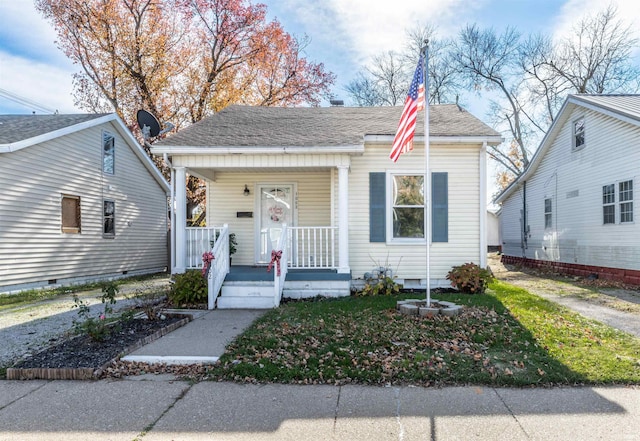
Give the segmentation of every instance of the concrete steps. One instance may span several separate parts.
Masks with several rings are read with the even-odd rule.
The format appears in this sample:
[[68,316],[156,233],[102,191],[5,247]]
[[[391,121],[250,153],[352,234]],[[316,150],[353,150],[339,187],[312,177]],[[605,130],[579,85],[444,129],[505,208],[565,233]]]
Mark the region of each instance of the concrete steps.
[[274,286],[273,282],[263,281],[225,281],[222,287],[221,294],[217,299],[217,309],[269,309],[277,306],[274,297]]

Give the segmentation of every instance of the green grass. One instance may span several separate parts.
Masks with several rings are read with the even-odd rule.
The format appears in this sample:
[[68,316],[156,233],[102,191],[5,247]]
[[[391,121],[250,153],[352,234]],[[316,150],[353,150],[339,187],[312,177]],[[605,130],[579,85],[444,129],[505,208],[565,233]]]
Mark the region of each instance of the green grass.
[[[53,299],[57,297],[101,288],[102,282],[91,283],[60,287],[48,289],[48,288],[27,290],[12,294],[0,294],[0,311],[41,301]],[[163,273],[140,276],[135,276],[114,281],[118,286],[133,282],[138,281],[152,280],[161,277],[167,276]]]
[[436,296],[466,306],[462,314],[454,318],[440,317],[429,319],[399,315],[394,309],[397,300],[416,296],[405,294],[387,297],[351,297],[342,299],[289,303],[267,313],[229,345],[220,363],[209,371],[211,378],[250,382],[402,384],[430,385],[435,384],[481,384],[521,386],[563,384],[640,384],[640,340],[579,316],[559,306],[507,284],[497,282],[492,284],[489,294],[472,296],[463,294]]

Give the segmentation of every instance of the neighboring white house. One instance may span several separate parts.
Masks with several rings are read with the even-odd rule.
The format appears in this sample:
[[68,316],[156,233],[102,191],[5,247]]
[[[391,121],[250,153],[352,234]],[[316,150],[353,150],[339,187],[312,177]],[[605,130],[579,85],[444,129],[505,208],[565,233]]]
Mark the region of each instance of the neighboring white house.
[[640,220],[634,194],[640,174],[640,95],[571,95],[565,102],[525,172],[495,200],[501,205],[501,230],[504,256],[503,261],[555,267],[565,272],[583,276],[597,274],[601,277],[640,284]]
[[488,251],[497,251],[501,250],[500,228],[499,223],[499,218],[498,214],[492,211],[487,210],[486,214],[487,218],[486,231],[487,229],[487,243]]
[[445,276],[452,266],[472,261],[486,267],[486,146],[501,143],[498,133],[456,105],[431,105],[430,122],[431,221],[424,218],[423,182],[425,169],[423,112],[419,113],[414,152],[403,154],[396,164],[388,158],[402,107],[352,108],[345,107],[285,108],[250,107],[233,105],[155,144],[152,149],[153,154],[169,155],[175,175],[177,208],[175,272],[200,266],[202,249],[192,247],[196,233],[191,229],[185,233],[184,188],[185,174],[203,177],[207,183],[207,225],[212,228],[228,224],[229,231],[236,234],[239,250],[233,257],[233,265],[257,266],[269,264],[280,237],[283,223],[287,225],[290,245],[287,266],[294,269],[333,271],[355,281],[379,267],[390,267],[400,282],[410,286],[426,286],[426,258],[425,225],[432,229],[431,266],[431,286],[450,286]]
[[153,163],[120,119],[114,114],[78,114],[74,115],[0,115],[0,292],[4,292],[46,286],[66,285],[91,280],[162,271],[168,266],[167,225],[167,200],[169,186]]

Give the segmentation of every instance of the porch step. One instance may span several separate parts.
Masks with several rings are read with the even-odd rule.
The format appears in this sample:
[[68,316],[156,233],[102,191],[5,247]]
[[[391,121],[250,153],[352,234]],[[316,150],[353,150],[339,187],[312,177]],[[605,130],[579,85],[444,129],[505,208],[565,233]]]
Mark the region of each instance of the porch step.
[[275,307],[274,290],[274,286],[273,282],[257,281],[225,281],[221,290],[221,294],[217,299],[217,309],[269,309]]
[[283,293],[283,298],[299,299],[308,298],[312,298],[317,296],[330,297],[344,297],[350,295],[350,280],[297,280],[291,281],[287,279],[284,286]]

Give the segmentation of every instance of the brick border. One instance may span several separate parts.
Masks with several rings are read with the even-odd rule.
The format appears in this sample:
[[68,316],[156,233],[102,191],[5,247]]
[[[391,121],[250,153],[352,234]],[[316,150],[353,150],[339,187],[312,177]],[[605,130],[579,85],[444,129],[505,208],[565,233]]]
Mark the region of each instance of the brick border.
[[562,262],[557,262],[526,258],[513,256],[501,255],[501,262],[505,264],[521,265],[532,268],[547,268],[558,272],[564,274],[583,277],[587,277],[593,274],[597,274],[599,279],[621,282],[630,285],[640,286],[640,271],[627,269],[606,267],[579,264]]

